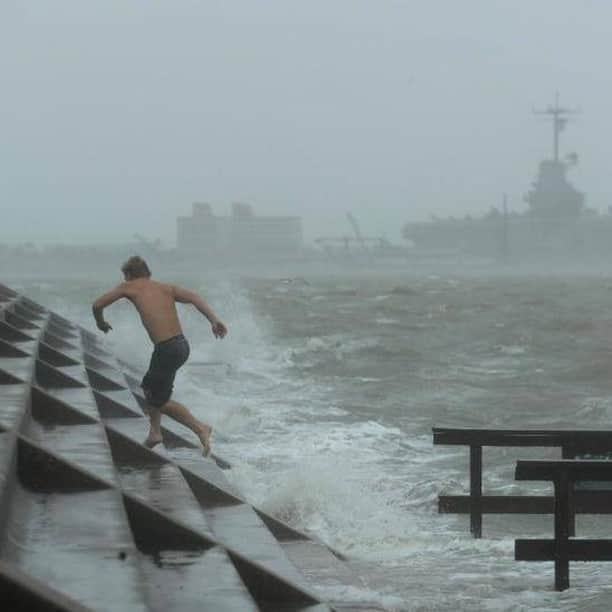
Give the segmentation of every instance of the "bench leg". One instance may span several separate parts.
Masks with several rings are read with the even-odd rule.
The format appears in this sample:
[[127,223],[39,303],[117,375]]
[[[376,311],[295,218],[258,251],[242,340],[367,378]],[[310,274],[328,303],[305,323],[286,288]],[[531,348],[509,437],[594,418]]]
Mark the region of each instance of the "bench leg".
[[567,513],[568,511],[568,536],[573,538],[576,534],[576,529],[575,494],[575,488],[573,482],[568,482],[568,490],[567,494],[568,506]]
[[[576,514],[575,509],[574,483],[570,483],[568,490],[568,533],[570,537],[574,537],[575,535]],[[562,459],[576,459],[576,451],[574,447],[570,445],[562,446]]]
[[569,481],[567,473],[562,471],[554,482],[555,490],[555,541],[554,545],[555,557],[555,589],[558,591],[566,590],[569,586],[569,533],[570,523],[569,500],[569,490],[572,485]]
[[470,445],[470,529],[473,537],[480,538],[482,534],[482,446]]

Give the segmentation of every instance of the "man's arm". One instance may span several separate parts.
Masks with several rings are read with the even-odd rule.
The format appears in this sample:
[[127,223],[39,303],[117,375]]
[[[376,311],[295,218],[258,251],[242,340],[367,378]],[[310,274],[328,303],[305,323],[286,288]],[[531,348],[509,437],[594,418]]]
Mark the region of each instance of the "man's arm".
[[125,297],[125,291],[122,283],[110,291],[102,295],[93,303],[92,310],[98,329],[106,333],[113,328],[104,320],[103,313],[103,309],[109,305],[122,298]]
[[182,303],[186,303],[193,304],[209,321],[211,323],[213,334],[217,337],[223,338],[227,333],[227,328],[216,315],[204,299],[196,293],[178,286],[172,286],[172,289],[175,301]]

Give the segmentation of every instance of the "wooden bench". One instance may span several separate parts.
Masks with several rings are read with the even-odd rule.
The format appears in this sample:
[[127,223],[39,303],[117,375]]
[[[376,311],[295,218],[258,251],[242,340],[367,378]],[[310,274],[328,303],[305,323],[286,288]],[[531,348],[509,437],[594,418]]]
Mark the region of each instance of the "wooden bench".
[[[440,513],[462,513],[470,515],[470,530],[474,537],[479,538],[482,534],[482,514],[487,513],[507,514],[516,513],[549,514],[554,513],[554,496],[499,496],[482,494],[482,450],[485,446],[508,447],[560,447],[562,459],[572,459],[584,455],[604,455],[612,453],[612,431],[582,430],[500,430],[433,428],[433,444],[458,445],[469,446],[470,458],[470,495],[455,495],[439,496],[438,509]],[[612,513],[612,490],[577,490],[570,504],[570,534],[574,534],[574,513]]]
[[[516,480],[552,481],[554,485],[554,540],[534,539],[515,539],[515,559],[522,561],[555,561],[555,589],[561,591],[569,588],[569,561],[612,561],[612,539],[570,539],[573,523],[573,514],[572,510],[575,482],[583,480],[612,482],[612,461],[576,460],[542,461],[534,461],[518,460],[515,474]],[[606,509],[609,514],[612,503],[608,503]],[[593,513],[599,513],[596,509]]]

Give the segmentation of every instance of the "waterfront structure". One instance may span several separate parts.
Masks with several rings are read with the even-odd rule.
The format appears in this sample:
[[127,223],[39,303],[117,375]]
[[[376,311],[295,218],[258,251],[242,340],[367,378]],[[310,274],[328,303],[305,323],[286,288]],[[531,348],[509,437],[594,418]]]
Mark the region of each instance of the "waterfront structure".
[[242,203],[233,203],[230,216],[216,216],[210,204],[197,202],[193,204],[191,216],[182,216],[177,219],[177,249],[180,253],[192,255],[207,254],[266,257],[280,258],[298,254],[303,246],[302,218],[291,216],[257,216],[250,205]]

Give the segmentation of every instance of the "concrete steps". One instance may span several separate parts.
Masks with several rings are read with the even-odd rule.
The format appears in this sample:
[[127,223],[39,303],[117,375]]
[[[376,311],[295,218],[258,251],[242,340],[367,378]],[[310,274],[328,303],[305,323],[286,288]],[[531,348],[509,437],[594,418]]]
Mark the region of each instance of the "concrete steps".
[[38,609],[153,610],[266,610],[277,612],[285,610],[330,610],[330,606],[320,598],[299,569],[300,549],[310,561],[342,563],[328,548],[249,505],[222,473],[230,465],[220,457],[203,458],[197,445],[175,423],[164,428],[165,448],[149,449],[141,445],[148,426],[140,407],[144,400],[136,371],[115,359],[91,333],[0,284],[0,592],[17,606],[37,600]]

